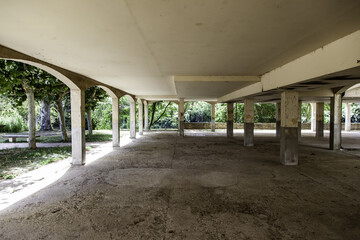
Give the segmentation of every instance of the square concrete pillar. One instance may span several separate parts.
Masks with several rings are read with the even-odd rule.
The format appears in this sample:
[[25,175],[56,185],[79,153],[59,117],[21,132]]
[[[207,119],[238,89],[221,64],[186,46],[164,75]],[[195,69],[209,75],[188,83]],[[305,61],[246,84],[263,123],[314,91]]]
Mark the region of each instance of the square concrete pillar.
[[329,142],[330,140],[329,146],[330,150],[340,150],[341,146],[341,135],[342,125],[341,121],[342,113],[342,98],[341,94],[335,94],[333,95],[335,96],[330,98],[330,135]]
[[233,103],[227,103],[227,137],[233,137]]
[[144,121],[143,116],[143,103],[141,99],[138,99],[138,113],[139,117],[138,121],[139,131],[139,135],[143,135],[143,125]]
[[72,165],[84,165],[86,162],[85,136],[85,91],[77,89],[71,89],[71,127],[72,149]]
[[245,99],[244,102],[244,146],[254,146],[254,100],[252,99]]
[[130,102],[130,137],[131,139],[135,139],[136,137],[136,103],[134,99],[131,99]]
[[311,117],[311,131],[315,132],[316,130],[316,103],[310,103],[311,107],[312,114]]
[[145,99],[144,101],[144,128],[145,132],[148,132],[149,130],[148,113],[148,103]]
[[345,131],[351,131],[351,103],[345,103]]
[[277,102],[276,105],[276,137],[279,138],[280,138],[281,121],[281,102]]
[[287,165],[298,165],[298,118],[299,114],[298,103],[299,105],[298,97],[298,93],[294,91],[284,91],[281,95],[281,125],[280,148],[280,159],[282,164]]
[[215,132],[215,107],[216,103],[211,103],[211,131],[214,132]]
[[112,99],[112,139],[113,147],[116,148],[120,147],[120,130],[119,111],[119,98],[115,97],[113,98]]
[[323,137],[324,135],[324,104],[323,102],[319,102],[317,103],[316,104],[316,137]]
[[301,117],[302,111],[302,101],[298,101],[298,140],[301,140],[301,136],[302,124],[301,119],[302,121],[302,115]]
[[179,101],[178,109],[179,117],[179,136],[184,137],[184,98],[180,98]]

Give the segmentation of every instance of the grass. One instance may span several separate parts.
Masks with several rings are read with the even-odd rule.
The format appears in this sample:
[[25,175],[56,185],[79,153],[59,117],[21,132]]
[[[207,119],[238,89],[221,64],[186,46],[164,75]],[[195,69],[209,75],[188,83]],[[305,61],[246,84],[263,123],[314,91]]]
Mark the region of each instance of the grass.
[[11,179],[21,174],[32,170],[40,167],[47,164],[58,161],[71,156],[71,149],[70,145],[65,147],[39,148],[33,150],[27,149],[12,149],[0,150],[0,179]]
[[[101,142],[112,141],[112,134],[105,133],[101,132],[96,132],[95,130],[92,135],[86,134],[85,138],[87,143],[88,142]],[[42,136],[37,138],[37,142],[42,143],[58,143],[63,142],[61,136],[59,132],[57,135],[48,135]],[[8,139],[1,137],[2,133],[0,136],[0,143],[9,143]],[[19,143],[26,143],[26,138],[19,138],[15,140]],[[67,142],[71,142],[71,134],[68,139],[70,140]],[[23,134],[28,134],[28,132],[23,132],[25,133],[20,133]]]
[[[21,149],[19,148],[0,150],[0,179],[12,179],[22,174],[40,167],[47,164],[58,161],[71,156],[71,146],[67,146],[63,147],[38,148],[33,150],[26,148]],[[112,136],[111,131],[100,130],[98,131],[94,131],[92,135],[86,134],[86,142],[103,142],[112,141]],[[42,143],[56,143],[63,142],[59,131],[55,131],[43,133],[41,134],[48,134],[37,138],[37,142]],[[7,139],[2,138],[0,133],[0,143],[10,142]],[[26,142],[26,139],[17,139],[17,142],[22,143]],[[128,133],[121,131],[121,137],[128,135]],[[93,146],[89,146],[85,148],[88,152]],[[69,141],[71,141],[71,136],[69,136]],[[27,132],[22,133],[27,135]]]

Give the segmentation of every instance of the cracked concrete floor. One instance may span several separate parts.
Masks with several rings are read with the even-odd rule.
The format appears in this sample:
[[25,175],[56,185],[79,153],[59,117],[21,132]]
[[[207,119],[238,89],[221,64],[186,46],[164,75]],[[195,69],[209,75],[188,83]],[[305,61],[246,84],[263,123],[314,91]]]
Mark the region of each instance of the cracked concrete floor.
[[[286,167],[279,164],[279,142],[274,136],[256,136],[256,147],[244,148],[242,138],[238,133],[234,139],[227,139],[223,133],[190,133],[184,138],[179,138],[176,132],[152,132],[84,167],[73,167],[58,181],[10,207],[0,213],[0,239],[357,239],[360,235],[360,157],[345,151],[333,152],[321,147],[327,144],[326,140],[318,140],[311,137],[304,137],[299,149],[300,165],[295,167]],[[353,145],[355,140],[348,140]]]

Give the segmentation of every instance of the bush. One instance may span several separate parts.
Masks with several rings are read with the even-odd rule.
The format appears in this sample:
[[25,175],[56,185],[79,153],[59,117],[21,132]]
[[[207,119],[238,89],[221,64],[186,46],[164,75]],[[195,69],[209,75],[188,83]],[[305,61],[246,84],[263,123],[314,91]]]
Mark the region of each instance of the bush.
[[4,117],[0,117],[0,125],[5,125],[5,127],[1,128],[0,127],[0,132],[19,132],[28,130],[28,126],[24,122],[20,116],[15,116],[6,118]]

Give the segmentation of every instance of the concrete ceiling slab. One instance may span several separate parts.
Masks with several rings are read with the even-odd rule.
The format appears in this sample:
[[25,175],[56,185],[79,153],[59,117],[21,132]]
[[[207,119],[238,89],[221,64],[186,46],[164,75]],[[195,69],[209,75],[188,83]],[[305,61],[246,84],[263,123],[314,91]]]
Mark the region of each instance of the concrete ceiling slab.
[[107,0],[48,1],[38,0],[26,1],[22,0],[2,1],[0,20],[0,44],[58,66],[91,78],[135,95],[168,96],[192,96],[198,98],[216,97],[220,92],[227,93],[229,88],[242,88],[248,86],[243,83],[205,83],[183,82],[175,85],[174,76],[181,75],[206,76],[261,75],[340,38],[360,29],[360,1],[356,0],[278,1],[258,0],[184,0],[180,1],[170,0]]

